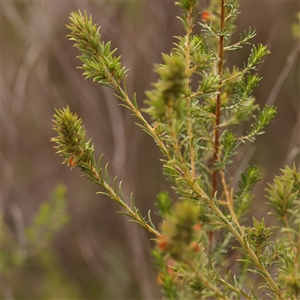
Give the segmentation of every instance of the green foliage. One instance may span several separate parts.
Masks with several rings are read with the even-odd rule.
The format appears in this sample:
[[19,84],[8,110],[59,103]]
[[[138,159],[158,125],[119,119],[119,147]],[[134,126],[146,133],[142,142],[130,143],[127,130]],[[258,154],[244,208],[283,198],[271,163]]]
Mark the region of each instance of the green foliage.
[[283,171],[282,169],[283,175],[281,176],[276,176],[273,183],[268,185],[270,186],[266,189],[268,193],[269,203],[275,212],[271,213],[276,216],[286,227],[284,230],[287,230],[291,236],[295,236],[295,241],[296,243],[299,232],[300,226],[299,220],[300,208],[300,175],[297,171],[295,165],[292,169],[287,166]]
[[63,228],[69,220],[69,216],[66,212],[66,205],[65,201],[66,187],[63,185],[58,185],[53,192],[49,200],[42,203],[39,208],[37,214],[34,216],[30,225],[26,227],[23,233],[19,233],[20,235],[25,234],[25,239],[24,243],[18,245],[13,236],[13,233],[3,224],[3,233],[2,237],[3,253],[4,258],[1,271],[5,273],[13,271],[14,267],[21,266],[29,258],[35,255],[48,245],[53,238],[55,234]]
[[66,205],[65,201],[66,187],[63,185],[58,185],[55,190],[49,202],[45,202],[40,205],[38,212],[33,219],[31,225],[26,228],[26,236],[29,244],[35,247],[40,244],[40,248],[44,243],[46,244],[53,239],[55,233],[65,226],[65,224],[69,221],[69,217],[66,211]]
[[[12,290],[11,292],[18,297],[18,289],[15,290],[12,284],[18,277],[21,272],[25,276],[31,262],[50,245],[54,237],[66,224],[69,220],[69,216],[66,211],[66,199],[65,201],[66,187],[63,185],[57,185],[49,200],[44,202],[40,205],[37,213],[32,219],[31,223],[24,229],[24,232],[17,232],[18,236],[24,236],[22,242],[14,237],[15,234],[1,221],[2,229],[1,242],[2,248],[1,273],[9,283],[6,283],[8,288]],[[21,295],[23,299],[25,295]]]
[[230,131],[226,131],[225,130],[224,135],[221,139],[221,141],[220,156],[219,154],[220,159],[216,162],[215,167],[219,169],[225,169],[227,165],[233,162],[229,158],[235,155],[236,154],[235,150],[239,145],[239,143],[234,133]]
[[86,141],[86,135],[81,121],[76,114],[71,113],[69,107],[65,108],[65,109],[56,111],[57,113],[54,120],[55,125],[54,130],[56,130],[59,135],[58,137],[52,139],[52,141],[57,143],[56,149],[58,154],[65,158],[64,163],[66,163],[73,168],[77,164],[83,167],[91,165],[91,158],[93,157],[94,149],[91,140]]
[[172,118],[180,118],[184,115],[185,103],[184,99],[187,92],[186,88],[187,80],[187,75],[185,72],[185,66],[184,62],[180,57],[176,55],[170,56],[164,55],[163,58],[165,65],[161,64],[162,65],[156,67],[156,71],[161,79],[154,86],[155,89],[146,93],[148,97],[149,101],[145,101],[149,106],[148,110],[146,110],[153,118],[154,120],[159,119],[162,121],[165,121]]
[[257,166],[252,166],[254,167],[247,166],[246,174],[242,173],[241,174],[241,179],[238,183],[239,190],[236,192],[235,199],[236,197],[235,205],[235,209],[237,212],[237,216],[244,215],[247,211],[247,210],[251,204],[253,197],[250,192],[254,189],[255,184],[261,179],[259,174],[259,170]]
[[198,220],[199,216],[198,207],[194,205],[189,201],[181,201],[183,202],[176,203],[173,210],[172,209],[172,214],[166,217],[161,230],[162,235],[158,245],[170,255],[173,259],[178,260],[185,260],[189,259],[190,252],[198,252],[198,244],[199,236],[197,239],[197,230],[193,227],[196,227]]
[[77,166],[86,174],[85,177],[103,188],[104,191],[98,193],[106,195],[121,205],[124,210],[122,213],[127,215],[132,218],[132,221],[137,223],[146,228],[153,233],[158,235],[149,213],[149,224],[134,205],[132,201],[131,206],[127,204],[122,191],[122,183],[117,183],[116,177],[111,185],[108,173],[108,164],[103,169],[101,163],[102,155],[97,162],[94,156],[94,148],[90,140],[86,141],[85,131],[82,125],[82,122],[77,115],[70,112],[69,107],[66,108],[61,110],[57,110],[54,121],[55,124],[54,129],[59,135],[51,140],[58,145],[54,148],[58,149],[57,153],[64,157],[64,163],[68,163],[71,168]]
[[121,57],[115,57],[114,54],[118,49],[110,50],[110,42],[106,43],[101,42],[100,28],[97,29],[97,25],[93,24],[92,17],[88,18],[86,11],[83,16],[80,11],[72,13],[70,18],[71,22],[69,26],[67,26],[71,33],[69,34],[70,40],[75,41],[74,46],[80,50],[82,54],[78,57],[83,63],[81,69],[85,70],[83,74],[88,78],[92,78],[93,80],[106,86],[112,87],[114,81],[119,84],[124,77],[126,73],[125,67],[122,67],[120,61]]
[[300,34],[300,23],[299,25],[300,19],[300,10],[299,13],[298,11],[296,15],[297,21],[298,22],[295,22],[292,26],[292,34],[295,39],[295,40],[299,40]]
[[246,228],[246,234],[250,244],[254,252],[259,256],[261,253],[261,249],[266,246],[266,242],[271,233],[270,229],[265,227],[265,223],[264,219],[260,222],[258,222],[254,217],[253,219],[254,223],[253,227],[249,228]]
[[159,215],[162,217],[163,217],[170,214],[171,212],[172,204],[172,200],[171,202],[170,196],[168,192],[165,192],[161,191],[157,196],[157,200],[156,204],[158,211]]
[[[86,13],[76,12],[71,13],[69,28],[71,32],[68,36],[81,52],[83,75],[102,85],[111,87],[123,106],[127,107],[139,121],[138,125],[153,138],[162,153],[163,171],[172,184],[178,200],[173,202],[167,192],[158,193],[156,206],[162,219],[160,230],[156,229],[148,212],[148,218],[143,217],[131,199],[131,206],[125,201],[121,184],[115,179],[111,183],[107,165],[102,166],[102,156],[96,161],[91,140],[87,141],[81,120],[67,108],[55,111],[54,128],[58,136],[52,139],[60,155],[70,167],[79,167],[86,177],[103,189],[98,193],[107,195],[123,208],[121,212],[153,234],[157,242],[153,255],[159,273],[158,280],[166,299],[258,299],[260,295],[274,299],[297,299],[299,295],[299,277],[300,249],[299,207],[300,175],[295,168],[286,167],[281,177],[277,177],[267,190],[269,200],[274,216],[284,224],[277,238],[274,233],[277,227],[268,227],[264,218],[260,221],[253,217],[253,226],[246,226],[245,220],[255,194],[253,192],[256,183],[260,178],[258,166],[247,166],[236,186],[227,175],[227,165],[234,163],[236,154],[243,143],[254,142],[257,136],[263,134],[267,126],[271,124],[276,112],[274,107],[259,108],[252,93],[262,79],[256,73],[257,67],[270,52],[263,44],[254,45],[250,43],[257,31],[250,29],[241,34],[238,43],[232,43],[231,38],[235,29],[234,22],[239,13],[237,0],[211,1],[201,23],[197,23],[197,0],[182,0],[176,3],[182,10],[181,22],[185,31],[184,36],[178,36],[170,54],[163,54],[163,63],[155,67],[159,79],[147,93],[146,111],[154,121],[151,125],[143,116],[138,106],[135,93],[132,98],[127,93],[125,77],[126,69],[121,65],[120,57],[114,57],[115,50],[110,51],[110,43],[102,42],[100,32]],[[238,51],[251,44],[250,54],[242,69],[225,67],[227,51]],[[233,126],[251,120],[250,131],[244,135],[240,135]],[[195,26],[200,26],[201,34],[194,34]],[[230,252],[234,250],[234,262],[230,261]],[[255,280],[255,284],[250,285],[251,280]]]

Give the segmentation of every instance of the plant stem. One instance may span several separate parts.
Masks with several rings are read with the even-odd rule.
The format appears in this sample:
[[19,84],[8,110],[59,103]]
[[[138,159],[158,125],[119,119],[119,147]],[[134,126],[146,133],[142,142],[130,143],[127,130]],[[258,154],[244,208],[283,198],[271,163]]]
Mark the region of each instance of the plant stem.
[[[190,9],[188,12],[187,18],[187,22],[186,45],[186,49],[185,70],[187,74],[190,70],[189,71],[190,65],[190,40],[192,31],[193,23],[193,17],[192,12]],[[191,173],[193,178],[195,178],[195,153],[193,145],[193,134],[191,121],[189,116],[187,125],[188,127],[189,143],[190,153]],[[190,115],[190,109],[191,99],[189,96],[187,99],[187,110]],[[187,81],[186,86],[187,89],[189,85]]]
[[[203,285],[207,287],[210,291],[215,293],[214,296],[214,297],[218,297],[215,299],[230,300],[227,296],[223,294],[221,290],[212,283],[210,278],[207,278],[205,275],[209,274],[204,272],[199,272],[199,271],[195,266],[195,264],[194,264],[189,261],[185,261],[185,262],[189,267],[189,273],[191,270],[193,274],[194,273],[196,277],[198,277]],[[237,289],[228,283],[227,286],[228,287],[232,290],[236,291]],[[190,273],[186,275],[191,275]]]
[[270,287],[277,296],[277,298],[283,300],[285,299],[282,292],[277,285],[273,279],[270,274],[261,263],[259,259],[249,244],[233,224],[226,217],[223,213],[208,196],[199,185],[195,182],[191,181],[191,179],[189,176],[186,178],[189,183],[191,187],[208,205],[224,223],[224,224],[228,229],[236,238],[244,250],[246,250],[254,263],[264,276],[265,280],[269,283]]
[[[115,201],[126,211],[127,215],[130,215],[135,222],[139,224],[145,228],[151,233],[158,237],[160,236],[160,233],[149,225],[139,214],[134,211],[128,206],[126,202],[123,201],[120,197],[114,190],[103,178],[99,173],[95,167],[91,167],[92,172],[90,175],[92,176],[96,183],[103,187],[105,191],[105,194]],[[99,192],[99,194],[104,194],[101,192]]]
[[225,175],[224,171],[221,171],[220,173],[222,184],[224,191],[226,199],[226,204],[228,208],[232,218],[235,224],[239,230],[240,234],[244,234],[244,231],[240,224],[234,211],[233,202],[233,191],[229,192],[228,189],[225,177]]
[[[219,128],[220,120],[221,102],[222,84],[222,80],[224,57],[224,37],[223,33],[225,28],[225,13],[224,0],[221,0],[221,34],[219,38],[219,56],[218,75],[220,76],[220,80],[218,93],[216,101],[215,115],[216,117],[215,121],[214,138],[214,148],[213,165],[217,162],[218,158],[219,144]],[[213,198],[217,190],[217,174],[218,174],[217,170],[214,170],[212,176],[212,196]]]

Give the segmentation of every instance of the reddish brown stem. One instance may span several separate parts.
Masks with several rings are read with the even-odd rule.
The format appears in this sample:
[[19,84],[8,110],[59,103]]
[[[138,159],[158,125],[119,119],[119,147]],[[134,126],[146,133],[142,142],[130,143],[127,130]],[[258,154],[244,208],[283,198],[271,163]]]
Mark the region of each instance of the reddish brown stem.
[[[219,47],[219,57],[218,74],[220,77],[220,84],[216,101],[215,116],[216,116],[214,134],[214,149],[213,164],[217,163],[218,158],[219,146],[219,131],[220,117],[221,105],[222,79],[223,67],[224,45],[224,36],[220,34]],[[225,9],[224,4],[225,0],[221,0],[221,30],[222,34],[224,32],[225,24]],[[217,170],[214,170],[212,176],[212,196],[214,196],[216,191],[217,191],[217,174],[218,174]]]

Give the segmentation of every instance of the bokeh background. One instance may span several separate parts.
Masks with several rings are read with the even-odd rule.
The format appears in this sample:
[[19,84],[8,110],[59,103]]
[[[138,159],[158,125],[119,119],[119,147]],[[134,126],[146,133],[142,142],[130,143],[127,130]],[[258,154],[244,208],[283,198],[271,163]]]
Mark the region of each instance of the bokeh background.
[[[88,137],[93,138],[97,155],[104,154],[104,161],[109,162],[110,174],[124,181],[123,186],[126,196],[134,191],[134,200],[144,216],[150,210],[155,211],[154,204],[157,192],[169,188],[161,170],[160,153],[151,139],[134,124],[135,120],[128,111],[118,105],[118,100],[110,95],[110,91],[82,77],[76,57],[79,53],[66,38],[68,32],[65,26],[70,12],[79,9],[93,15],[93,20],[101,26],[102,38],[106,41],[111,40],[113,48],[117,47],[123,63],[130,70],[127,83],[130,93],[137,92],[138,101],[141,107],[145,98],[144,91],[150,89],[157,76],[153,73],[153,64],[161,62],[161,53],[170,51],[175,36],[183,32],[180,21],[175,17],[181,12],[171,1],[42,1],[2,1],[1,6],[1,68],[1,122],[2,130],[1,145],[2,167],[1,188],[1,208],[5,226],[11,235],[14,247],[21,247],[20,237],[38,210],[40,204],[47,199],[57,184],[64,184],[67,188],[66,203],[70,220],[49,244],[12,271],[9,276],[2,275],[1,295],[3,299],[159,299],[161,295],[156,282],[156,274],[151,262],[151,237],[143,229],[128,221],[127,217],[115,214],[120,208],[109,199],[95,194],[98,190],[92,183],[81,177],[78,169],[71,170],[61,163],[61,158],[56,155],[50,140],[55,134],[52,129],[52,118],[55,108],[62,108],[67,105],[82,118]],[[266,214],[267,207],[264,192],[267,183],[287,164],[291,166],[294,160],[299,167],[300,127],[299,90],[299,39],[293,38],[291,28],[293,23],[297,22],[296,14],[300,9],[299,1],[241,1],[240,9],[242,13],[237,22],[238,33],[247,30],[249,26],[256,28],[258,33],[252,42],[267,44],[272,53],[259,68],[259,74],[264,78],[255,92],[259,105],[272,104],[278,107],[278,113],[273,124],[266,129],[267,134],[259,137],[255,144],[246,145],[238,156],[232,175],[235,179],[248,163],[258,165],[264,178],[256,187],[257,196],[251,212],[259,219]],[[244,51],[232,52],[227,58],[228,66],[236,65],[242,67],[251,49],[245,46]],[[207,7],[208,1],[199,1],[199,9],[203,11]],[[159,222],[158,217],[152,212],[155,223]]]

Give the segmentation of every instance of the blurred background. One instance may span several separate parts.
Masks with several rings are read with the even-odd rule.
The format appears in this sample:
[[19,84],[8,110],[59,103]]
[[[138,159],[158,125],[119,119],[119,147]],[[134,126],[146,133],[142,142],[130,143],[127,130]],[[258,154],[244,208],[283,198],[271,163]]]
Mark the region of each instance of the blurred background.
[[[24,233],[36,215],[42,202],[46,201],[60,183],[66,187],[66,211],[70,221],[65,225],[59,226],[53,240],[37,251],[12,263],[4,273],[1,295],[3,299],[157,299],[161,297],[154,268],[151,262],[151,237],[143,229],[128,221],[126,216],[115,214],[120,208],[109,199],[95,194],[99,189],[82,177],[78,170],[61,165],[62,159],[57,155],[50,140],[55,134],[52,128],[52,118],[55,108],[62,108],[67,105],[82,118],[88,138],[93,138],[97,155],[104,154],[104,161],[109,162],[110,174],[124,181],[123,186],[126,196],[133,192],[136,205],[144,216],[151,209],[154,222],[158,223],[154,205],[157,193],[169,186],[161,171],[160,153],[151,139],[134,124],[135,120],[128,111],[118,105],[118,100],[110,95],[110,91],[82,77],[76,57],[79,53],[66,38],[68,31],[65,26],[71,11],[79,9],[93,15],[93,19],[101,28],[103,41],[112,40],[112,48],[117,47],[123,63],[130,70],[127,83],[130,94],[137,92],[138,103],[142,106],[145,98],[144,91],[150,89],[157,76],[153,73],[153,63],[161,63],[161,53],[170,51],[175,36],[184,33],[181,24],[176,17],[180,11],[173,1],[40,1],[18,1],[2,2],[1,7],[2,29],[1,33],[2,69],[1,97],[2,113],[1,208],[4,221],[5,245],[12,255],[26,251],[26,240]],[[260,136],[255,144],[245,146],[238,157],[233,177],[238,175],[248,163],[258,165],[264,178],[256,187],[258,195],[252,209],[254,215],[259,219],[266,214],[267,207],[264,192],[267,183],[287,164],[291,166],[294,160],[299,167],[300,127],[299,92],[299,39],[293,37],[291,26],[297,22],[296,14],[300,9],[300,3],[285,1],[241,1],[240,9],[242,13],[237,22],[237,32],[242,32],[250,26],[257,29],[257,35],[252,42],[267,44],[272,53],[259,68],[259,74],[264,78],[255,92],[258,104],[274,104],[279,109],[274,124],[268,127],[265,135]],[[236,65],[242,67],[251,49],[245,46],[244,51],[232,52],[227,58],[228,66]],[[208,6],[208,1],[199,1],[199,8],[202,12]]]

